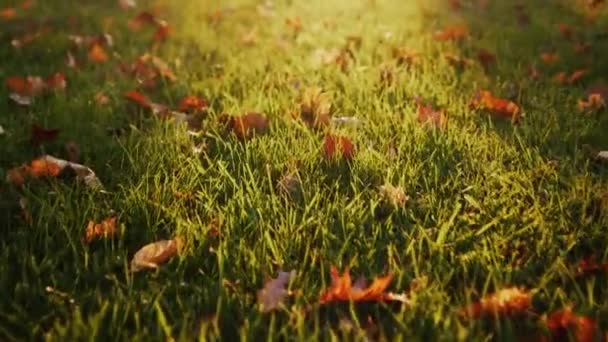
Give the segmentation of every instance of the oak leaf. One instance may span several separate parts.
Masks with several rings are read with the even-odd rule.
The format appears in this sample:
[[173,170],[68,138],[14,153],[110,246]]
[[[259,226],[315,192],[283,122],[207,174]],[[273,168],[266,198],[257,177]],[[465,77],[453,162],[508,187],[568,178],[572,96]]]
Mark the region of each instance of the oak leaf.
[[400,301],[403,299],[400,296],[385,292],[393,277],[391,274],[383,277],[376,277],[370,286],[366,287],[365,279],[361,278],[353,284],[348,267],[341,276],[336,267],[331,266],[330,270],[331,278],[331,285],[320,294],[319,304],[326,304],[331,302],[348,301],[358,302],[367,301],[375,301],[379,302],[386,301]]
[[513,124],[519,123],[520,115],[520,109],[518,105],[511,101],[494,96],[490,91],[482,90],[475,95],[470,105],[472,109],[487,111],[498,117],[510,119]]

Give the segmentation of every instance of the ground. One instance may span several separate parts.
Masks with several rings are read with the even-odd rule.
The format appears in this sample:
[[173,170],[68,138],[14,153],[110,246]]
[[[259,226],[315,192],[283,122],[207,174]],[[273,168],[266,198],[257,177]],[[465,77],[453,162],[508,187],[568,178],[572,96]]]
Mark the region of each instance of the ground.
[[[396,0],[320,1],[140,1],[137,8],[122,9],[113,1],[37,1],[28,8],[18,1],[6,0],[2,6],[17,10],[0,17],[0,79],[62,73],[67,83],[36,96],[28,107],[16,104],[9,85],[0,88],[0,220],[1,227],[0,270],[0,335],[3,340],[39,339],[80,340],[93,336],[111,340],[214,339],[391,339],[396,336],[417,340],[513,340],[556,333],[546,317],[567,307],[583,319],[593,320],[595,339],[608,329],[608,279],[602,261],[608,259],[608,170],[594,151],[608,149],[608,114],[604,108],[579,110],[577,105],[608,72],[608,21],[601,7],[595,17],[584,1],[410,1]],[[406,303],[319,303],[320,293],[330,285],[330,266],[370,279],[392,273],[388,291],[407,295]],[[76,160],[94,170],[104,189],[93,189],[68,177],[34,177],[16,185],[10,171],[45,154]],[[200,127],[187,127],[124,97],[132,89],[174,109],[184,96],[195,95],[208,100],[208,108],[195,117]],[[177,256],[158,268],[133,273],[130,263],[136,251],[150,242],[178,237],[184,244]],[[493,292],[517,287],[531,302],[513,311],[474,315],[465,308]],[[294,271],[283,306],[269,313],[261,312],[256,293],[279,271]],[[172,72],[147,83],[145,75],[128,75],[123,69],[145,53],[161,58]],[[85,241],[87,225],[115,216],[118,233]],[[251,137],[233,117],[251,112],[261,113],[270,120]],[[97,43],[107,56],[88,56],[93,42],[76,43],[68,35],[93,35],[111,34],[113,45],[100,38]],[[509,110],[470,105],[481,89],[503,99]],[[343,155],[327,156],[328,138],[345,135],[355,146]],[[327,126],[308,128],[305,112],[326,113],[334,118]],[[136,30],[131,20],[145,9],[157,17]],[[559,80],[558,72],[588,71],[582,79]],[[381,185],[393,184],[398,196],[394,204]],[[61,132],[31,135],[32,124]],[[581,324],[572,323],[571,337],[583,340]],[[437,39],[466,27],[462,39]],[[69,51],[78,63],[65,63]],[[515,107],[520,120],[509,120]],[[453,66],[449,56],[463,59]],[[351,117],[344,125],[337,117]]]

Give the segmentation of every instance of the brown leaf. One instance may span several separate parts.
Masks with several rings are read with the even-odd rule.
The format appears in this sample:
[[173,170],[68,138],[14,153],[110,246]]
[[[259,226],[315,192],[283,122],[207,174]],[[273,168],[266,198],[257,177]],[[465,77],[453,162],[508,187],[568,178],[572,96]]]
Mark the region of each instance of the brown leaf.
[[595,255],[591,255],[580,260],[577,267],[577,271],[576,276],[578,277],[582,277],[593,274],[604,273],[608,273],[608,262],[603,263],[599,263]]
[[470,59],[461,57],[453,54],[445,53],[443,55],[447,62],[454,67],[459,68],[465,68],[469,67],[473,65],[474,61]]
[[569,340],[574,337],[573,341],[582,342],[589,342],[596,341],[594,337],[597,330],[596,322],[592,319],[588,317],[575,314],[569,306],[567,308],[554,312],[545,319],[545,322],[551,334],[552,340],[556,341]]
[[598,111],[606,107],[606,103],[604,99],[601,95],[596,93],[591,93],[593,94],[589,94],[586,100],[582,99],[578,99],[577,107],[580,112],[591,112]]
[[101,183],[93,171],[89,168],[83,165],[71,162],[48,155],[45,155],[32,161],[28,164],[24,164],[20,167],[11,169],[7,174],[7,180],[16,186],[22,186],[29,177],[34,179],[48,177],[56,177],[65,170],[71,170],[78,181],[82,181],[88,187],[92,189],[98,189],[102,187]]
[[112,216],[104,220],[100,223],[96,223],[92,220],[90,220],[86,228],[85,236],[84,241],[88,244],[94,240],[103,238],[105,239],[114,237],[118,233],[117,220],[116,216]]
[[438,41],[458,40],[462,40],[468,37],[469,33],[468,27],[464,25],[453,25],[437,31],[433,35],[434,39]]
[[30,143],[33,145],[39,145],[45,142],[51,142],[55,140],[61,131],[60,129],[48,129],[44,128],[37,124],[32,124],[31,126]]
[[525,314],[531,306],[531,295],[528,291],[515,287],[510,288],[505,288],[481,298],[478,302],[472,304],[460,312],[466,317],[473,318],[479,318],[485,316],[497,317],[502,316],[515,316]]
[[403,208],[406,204],[409,199],[402,187],[396,187],[392,185],[387,183],[387,184],[380,186],[380,194],[384,201],[392,206],[396,208]]
[[159,265],[164,264],[177,255],[182,251],[184,242],[180,237],[170,240],[162,240],[145,245],[135,253],[131,262],[131,271],[136,272],[148,269],[155,269],[159,267]]
[[411,49],[402,47],[395,47],[392,51],[392,55],[395,60],[397,65],[411,65],[415,64],[419,57],[419,54],[415,51]]
[[4,9],[0,9],[0,19],[6,21],[14,19],[17,15],[17,12],[15,8],[2,8]]
[[478,50],[478,54],[477,56],[485,71],[486,70],[487,71],[490,67],[491,66],[496,63],[496,55],[493,53],[485,49],[480,49]]
[[545,52],[540,55],[540,57],[541,61],[546,65],[552,65],[556,64],[559,60],[560,58],[558,54],[553,52]]
[[237,137],[242,140],[247,140],[252,138],[257,135],[262,135],[266,133],[268,129],[269,123],[267,118],[262,114],[254,112],[250,112],[239,117],[233,117],[230,122],[230,128]]
[[329,101],[329,95],[321,90],[323,89],[317,87],[305,88],[301,96],[300,111],[299,115],[302,121],[311,129],[321,129],[329,125],[330,121],[330,116],[331,104]]
[[396,296],[390,293],[384,292],[392,279],[392,275],[388,275],[384,277],[376,277],[369,287],[365,287],[365,283],[364,279],[360,280],[353,284],[351,278],[348,267],[341,276],[335,267],[331,266],[330,270],[331,276],[331,285],[320,294],[319,304],[325,304],[333,302],[346,301],[360,302],[365,301],[375,301],[379,302],[396,300]]
[[278,309],[283,306],[284,299],[288,295],[288,291],[285,288],[291,278],[295,276],[295,271],[290,272],[279,272],[277,278],[272,279],[264,284],[264,287],[257,292],[258,303],[259,303],[261,312],[269,312]]
[[484,90],[477,93],[469,106],[473,109],[482,110],[487,111],[496,116],[503,118],[511,119],[512,124],[518,123],[520,116],[520,109],[518,105],[511,101],[496,97],[489,91]]
[[159,43],[164,42],[170,34],[172,30],[171,26],[166,23],[162,22],[164,23],[158,25],[157,29],[154,34],[153,37],[154,42]]
[[330,134],[326,134],[324,138],[323,149],[323,156],[328,160],[333,160],[338,158],[342,158],[346,160],[352,160],[356,153],[356,149],[349,137],[343,136],[339,136]]
[[573,29],[568,25],[564,23],[559,23],[558,26],[558,30],[564,38],[569,39],[571,39],[574,33]]
[[199,112],[207,109],[208,105],[208,101],[206,99],[190,95],[192,96],[187,96],[181,100],[178,106],[178,110],[182,112]]

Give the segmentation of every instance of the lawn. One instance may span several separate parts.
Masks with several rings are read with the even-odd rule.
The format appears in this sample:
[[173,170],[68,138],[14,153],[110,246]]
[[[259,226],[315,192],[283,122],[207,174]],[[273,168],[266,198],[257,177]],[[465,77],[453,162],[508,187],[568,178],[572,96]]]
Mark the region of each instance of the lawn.
[[[608,12],[600,2],[591,10],[591,1],[375,0],[254,1],[250,0],[140,0],[134,9],[125,1],[4,1],[0,9],[0,229],[0,340],[241,340],[568,340],[608,340],[608,165],[597,152],[608,149],[608,58]],[[368,301],[357,301],[358,281],[348,293],[331,292],[331,267],[368,279],[393,275],[385,293],[370,291]],[[46,154],[90,167],[102,186],[94,187],[69,166],[59,174],[34,162]],[[133,268],[134,254],[146,244],[173,238],[169,259]],[[275,307],[261,306],[259,294],[272,294],[282,302]],[[282,272],[293,271],[284,288],[268,281]],[[186,96],[196,96],[200,103],[181,103]]]

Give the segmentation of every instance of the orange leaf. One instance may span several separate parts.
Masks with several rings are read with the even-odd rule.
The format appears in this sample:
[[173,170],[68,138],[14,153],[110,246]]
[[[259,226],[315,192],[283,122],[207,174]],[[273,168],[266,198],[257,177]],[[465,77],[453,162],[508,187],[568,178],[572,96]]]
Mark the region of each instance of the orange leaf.
[[64,90],[67,86],[67,82],[65,76],[60,72],[58,72],[48,77],[45,81],[45,86],[47,89],[54,90]]
[[0,9],[0,18],[4,20],[10,20],[16,17],[17,13],[16,9],[12,8],[3,8],[5,9]]
[[544,52],[546,53],[542,53],[540,57],[542,62],[547,65],[554,65],[559,59],[559,55],[556,53]]
[[178,110],[184,112],[195,112],[203,110],[208,107],[208,103],[206,99],[191,95],[186,97],[181,100],[178,106]]
[[392,275],[388,275],[384,277],[379,277],[375,278],[371,285],[366,288],[358,282],[353,286],[348,267],[340,277],[338,270],[332,265],[330,271],[332,280],[330,287],[326,289],[321,293],[319,301],[322,304],[339,301],[352,301],[356,302],[363,301],[388,301],[393,300],[394,296],[389,293],[384,292],[392,280]]
[[155,42],[159,43],[165,41],[168,36],[171,32],[172,30],[171,28],[168,24],[164,23],[159,25],[158,26],[158,27],[154,34],[153,39]]
[[36,159],[31,161],[30,165],[28,169],[29,175],[34,178],[51,177],[57,177],[60,173],[62,169],[60,165],[44,158]]
[[575,71],[570,74],[567,80],[567,83],[572,84],[578,81],[584,77],[590,72],[589,69],[580,69]]
[[518,105],[511,101],[496,97],[489,91],[484,90],[477,93],[473,99],[470,106],[473,109],[484,110],[489,112],[496,116],[511,119],[512,123],[515,124],[519,121],[520,115],[520,109]]
[[444,114],[443,110],[435,110],[432,106],[428,105],[424,105],[421,100],[417,99],[418,107],[417,114],[417,118],[418,122],[424,124],[429,123],[436,127],[442,127],[446,122],[446,118]]
[[148,25],[153,26],[157,25],[158,20],[156,18],[152,13],[144,11],[140,13],[135,17],[128,22],[128,26],[133,30],[137,30],[141,29],[144,25]]
[[244,115],[237,117],[233,117],[230,123],[230,127],[233,133],[240,139],[245,140],[253,138],[256,135],[261,135],[266,133],[269,125],[268,120],[265,116],[259,113],[251,112]]
[[[595,341],[594,336],[597,329],[595,321],[591,318],[574,314],[570,307],[552,313],[546,320],[546,324],[551,334],[554,341],[568,340],[572,337],[574,337],[576,342],[590,342]],[[568,333],[572,332],[573,336],[570,337]]]
[[105,50],[100,44],[96,43],[94,43],[91,47],[88,54],[88,58],[92,61],[99,64],[107,62],[109,58]]
[[601,109],[606,107],[606,103],[602,96],[596,93],[591,93],[593,94],[589,94],[586,100],[579,99],[577,105],[578,110],[582,112],[587,111],[597,111]]
[[32,89],[32,84],[25,78],[13,76],[6,79],[5,83],[10,91],[17,94],[24,96],[31,95]]
[[602,264],[598,262],[596,257],[594,255],[583,258],[579,261],[577,269],[577,276],[580,277],[585,276],[590,274],[599,273],[603,272],[608,273],[608,262]]
[[104,220],[100,223],[96,223],[91,220],[88,224],[86,229],[84,241],[87,243],[91,243],[94,239],[103,238],[110,238],[114,236],[118,233],[117,224],[117,217],[113,216]]
[[558,29],[559,31],[565,38],[569,39],[572,37],[573,33],[573,32],[572,28],[568,25],[563,23],[559,23],[558,25]]
[[469,35],[468,27],[464,25],[454,25],[445,28],[441,30],[434,32],[434,39],[438,41],[459,40],[465,39]]
[[344,136],[338,136],[330,134],[326,134],[324,138],[323,149],[323,154],[326,159],[331,160],[341,157],[347,160],[351,160],[355,157],[356,150],[355,146],[349,138]]
[[181,238],[177,238],[170,240],[162,240],[145,245],[135,253],[131,262],[131,271],[136,272],[149,268],[155,269],[159,267],[159,265],[167,262],[175,256],[182,250],[184,242]]
[[478,302],[472,304],[463,310],[462,312],[466,317],[477,318],[484,316],[491,316],[495,317],[502,316],[511,316],[520,315],[526,312],[531,307],[531,294],[525,290],[514,287],[500,290],[484,297]]

